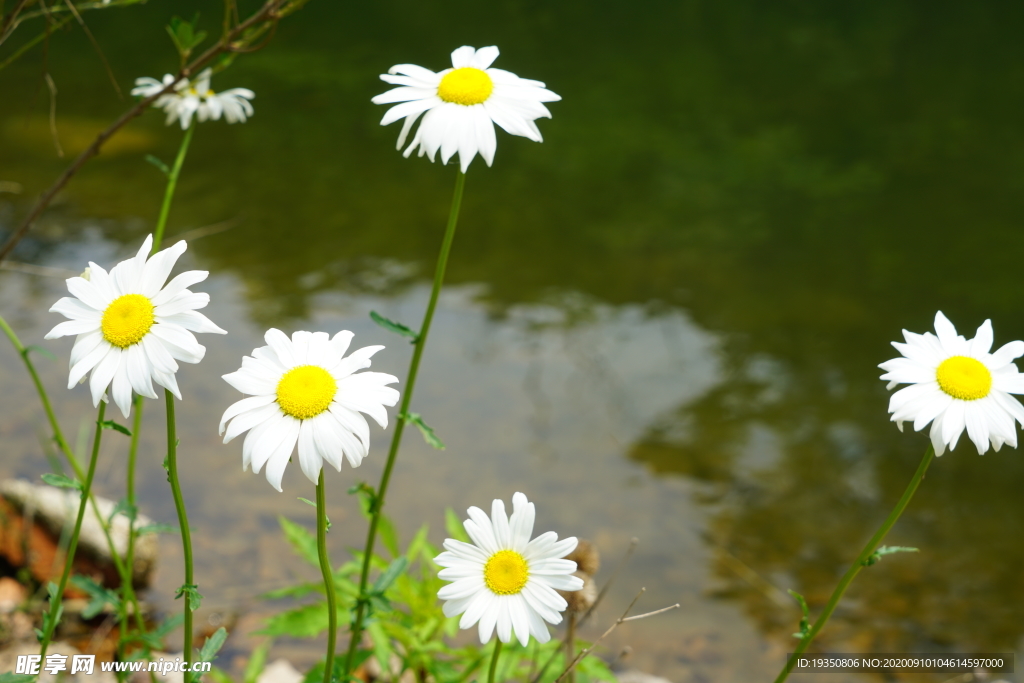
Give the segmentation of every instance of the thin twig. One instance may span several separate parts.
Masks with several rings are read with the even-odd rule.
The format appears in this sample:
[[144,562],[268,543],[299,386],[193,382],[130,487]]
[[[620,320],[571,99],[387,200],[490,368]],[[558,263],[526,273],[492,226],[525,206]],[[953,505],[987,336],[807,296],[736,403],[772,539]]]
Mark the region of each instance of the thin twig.
[[25,6],[29,0],[19,0],[18,4],[15,6],[9,14],[5,16],[0,24],[0,44],[2,44],[13,31],[15,26],[14,22],[20,12]]
[[679,603],[657,610],[643,614],[630,617],[626,616],[646,589],[642,588],[627,608],[621,617],[617,620],[589,647],[581,651],[560,676],[555,681],[555,683],[560,683],[579,663],[582,659],[592,652],[594,648],[620,624],[631,621],[649,617],[680,607]]
[[222,53],[236,49],[232,42],[242,37],[248,30],[265,21],[277,21],[279,9],[288,4],[288,0],[268,0],[259,11],[233,29],[228,36],[212,46],[180,71],[171,83],[152,95],[143,99],[123,114],[107,128],[98,134],[92,143],[86,148],[42,195],[16,230],[0,248],[0,261],[4,260],[35,222],[56,195],[80,169],[87,161],[98,154],[103,144],[129,122],[141,114],[157,98],[173,89],[175,85],[206,65]]
[[51,136],[59,158],[64,158],[64,153],[60,144],[56,124],[56,106],[57,88],[50,74],[47,71],[44,75],[44,79],[48,87],[50,94],[49,123]]
[[[577,622],[577,627],[581,626],[601,602],[607,593],[610,587],[622,568],[623,568],[639,543],[639,539],[635,537],[630,539],[630,544],[621,559],[620,559],[608,580],[600,591],[594,603],[588,610]],[[564,646],[568,639],[568,635],[562,639],[560,646],[553,651],[539,671],[535,676],[531,675],[530,683],[538,683],[552,663],[557,655],[559,650]]]
[[65,0],[65,3],[87,36],[90,42],[96,51],[117,94],[119,99],[124,99],[122,92],[110,65],[98,43],[71,0]]

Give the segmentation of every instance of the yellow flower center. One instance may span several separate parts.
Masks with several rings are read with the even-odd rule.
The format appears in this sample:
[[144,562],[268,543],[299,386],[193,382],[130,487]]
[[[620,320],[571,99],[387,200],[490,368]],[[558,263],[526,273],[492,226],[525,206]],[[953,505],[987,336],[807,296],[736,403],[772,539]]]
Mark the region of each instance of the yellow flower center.
[[315,417],[328,409],[337,391],[337,382],[324,368],[314,365],[306,365],[293,368],[283,375],[276,388],[277,401],[284,413],[301,420]]
[[941,389],[950,396],[962,400],[968,401],[983,398],[989,394],[992,384],[992,375],[985,365],[976,359],[962,356],[953,356],[943,361],[936,370],[936,378]]
[[483,103],[489,98],[495,85],[488,74],[482,70],[471,67],[464,67],[452,70],[442,78],[437,91],[438,96],[445,101],[467,106]]
[[490,557],[484,566],[484,579],[487,586],[493,593],[501,595],[511,595],[519,593],[526,584],[529,576],[529,567],[522,555],[512,550],[501,550]]
[[101,329],[104,339],[113,345],[123,349],[139,342],[147,334],[154,323],[154,306],[148,298],[139,294],[126,294],[116,299],[108,305],[103,314],[101,321]]

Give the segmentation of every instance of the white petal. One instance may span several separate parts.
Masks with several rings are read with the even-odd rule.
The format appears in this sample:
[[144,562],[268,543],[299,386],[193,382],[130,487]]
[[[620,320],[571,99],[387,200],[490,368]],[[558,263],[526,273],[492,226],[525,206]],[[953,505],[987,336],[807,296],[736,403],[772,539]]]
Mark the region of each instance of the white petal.
[[[233,418],[247,412],[251,411],[255,412],[259,408],[269,405],[275,401],[275,395],[264,395],[260,396],[253,396],[239,400],[227,408],[222,417],[219,426],[219,434],[224,435],[226,423]],[[231,439],[225,439],[226,444]]]
[[142,294],[151,299],[156,296],[164,285],[169,274],[177,260],[187,249],[187,245],[184,241],[180,241],[174,245],[155,254],[146,264],[143,270],[140,283],[140,290]]
[[195,270],[181,273],[171,280],[156,296],[152,297],[152,302],[154,306],[159,306],[170,301],[181,292],[191,286],[207,279],[208,275],[208,271],[199,271]]
[[109,385],[120,363],[121,349],[117,347],[110,346],[107,352],[102,358],[93,370],[90,379],[90,388],[94,407],[98,406],[99,401]]

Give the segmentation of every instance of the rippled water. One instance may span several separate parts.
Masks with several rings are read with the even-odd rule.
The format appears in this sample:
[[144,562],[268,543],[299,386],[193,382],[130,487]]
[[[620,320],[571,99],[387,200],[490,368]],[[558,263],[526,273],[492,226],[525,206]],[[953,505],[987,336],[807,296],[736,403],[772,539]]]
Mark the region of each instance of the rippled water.
[[[309,483],[292,467],[282,495],[240,468],[240,444],[220,445],[216,420],[238,394],[219,379],[259,343],[265,328],[353,330],[361,344],[386,343],[373,368],[403,374],[410,347],[369,322],[369,310],[417,325],[448,206],[455,171],[395,153],[396,126],[381,129],[377,74],[402,61],[440,69],[459,44],[500,45],[498,66],[545,82],[560,95],[542,145],[501,134],[494,169],[474,161],[443,297],[414,404],[449,446],[434,452],[409,433],[397,468],[389,508],[407,536],[424,520],[440,542],[445,505],[460,510],[523,490],[538,503],[538,526],[596,540],[609,568],[634,535],[642,542],[594,627],[612,620],[641,585],[649,588],[640,609],[681,602],[681,610],[616,631],[615,647],[632,644],[635,664],[677,680],[750,681],[775,675],[799,617],[784,590],[799,590],[819,609],[847,564],[900,495],[927,443],[921,434],[900,434],[886,417],[887,393],[877,376],[902,328],[925,331],[940,308],[966,333],[992,317],[998,344],[1024,336],[1018,262],[1024,240],[1021,8],[1007,3],[866,2],[844,7],[752,2],[612,3],[449,3],[444,11],[411,2],[351,6],[317,0],[283,23],[269,49],[239,59],[213,86],[255,89],[256,116],[246,125],[203,124],[196,132],[167,232],[195,236],[182,265],[211,270],[209,316],[231,334],[206,340],[207,359],[180,374],[183,479],[196,533],[198,577],[210,604],[245,615],[268,611],[258,594],[312,572],[288,556],[275,519],[280,513],[312,525]],[[821,638],[822,648],[880,652],[1011,651],[1020,647],[1023,626],[1021,454],[1011,449],[980,457],[964,445],[937,462],[888,542],[920,547],[921,553],[887,558],[862,574]],[[14,255],[16,261],[79,273],[88,259],[109,266],[134,251],[155,220],[163,179],[142,157],[172,157],[182,134],[151,112],[122,132],[74,181]],[[0,73],[0,180],[21,183],[21,195],[0,194],[0,232],[9,229],[64,166],[51,141],[39,51]],[[72,155],[123,108],[84,36],[72,31],[53,38],[47,61],[58,90],[57,129],[63,151]],[[93,417],[86,390],[63,391],[69,342],[40,342],[59,317],[45,312],[64,289],[60,278],[0,270],[0,310],[27,343],[44,343],[59,359],[39,362],[69,434]],[[161,27],[172,9],[154,3],[86,16],[124,90],[137,75],[160,75],[177,64]],[[45,426],[29,382],[11,349],[0,347],[0,474],[36,477],[47,468],[38,442]],[[388,435],[374,430],[375,447],[363,468],[330,478],[334,556],[361,542],[364,527],[345,489],[358,478],[376,482]],[[162,407],[150,403],[141,475],[145,512],[165,522],[175,519],[162,471]],[[108,437],[99,481],[104,494],[120,497],[125,445]],[[178,555],[168,540],[158,579],[158,598],[166,608],[180,579]],[[183,17],[196,5],[215,29],[217,3],[177,3]]]

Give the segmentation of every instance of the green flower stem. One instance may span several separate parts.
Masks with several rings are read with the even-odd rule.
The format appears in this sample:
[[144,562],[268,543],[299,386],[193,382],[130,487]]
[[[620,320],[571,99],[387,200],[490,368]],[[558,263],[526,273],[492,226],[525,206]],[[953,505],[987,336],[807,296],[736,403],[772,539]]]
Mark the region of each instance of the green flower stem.
[[41,655],[44,659],[59,619],[59,611],[72,567],[80,532],[90,495],[100,447],[106,403],[101,401],[99,405],[92,451],[88,468],[81,493],[79,506],[75,524],[66,553],[65,564],[56,595],[51,598],[50,607],[44,620],[45,624],[45,631],[41,640]]
[[[74,453],[67,442],[58,423],[47,393],[29,356],[28,349],[24,347],[16,335],[3,318],[0,316],[0,327],[6,334],[25,364],[42,403],[54,436],[54,440],[72,468],[78,481],[84,481],[85,474]],[[105,538],[110,555],[123,585],[131,586],[132,575],[130,562],[125,563],[117,551],[112,538],[108,522],[101,513],[96,502],[95,495],[90,492],[88,498]],[[132,591],[130,598],[135,614],[142,615],[136,595]]]
[[[121,661],[125,659],[125,645],[132,640],[126,628],[128,623],[128,602],[133,605],[134,619],[139,633],[145,633],[145,624],[140,610],[132,581],[134,574],[134,553],[136,536],[135,519],[130,517],[128,541],[125,562],[129,575],[128,580],[121,583],[124,594],[119,615],[119,623],[123,625],[118,645],[118,654]],[[135,412],[132,430],[131,442],[128,455],[126,486],[126,499],[130,509],[136,510],[135,481],[135,473],[144,402],[141,396],[134,395],[134,408]]]
[[163,237],[178,177],[186,155],[195,127],[195,122],[186,130],[173,165],[168,175],[168,180],[154,235],[151,254],[155,254],[159,250]]
[[[184,636],[183,653],[190,672],[193,659],[193,617],[191,605],[191,591],[195,590],[193,575],[193,562],[190,532],[186,510],[179,483],[176,452],[177,446],[174,403],[174,396],[170,391],[165,389],[167,432],[167,470],[179,522],[184,558],[184,589],[182,593],[184,608]],[[183,683],[190,683],[191,675],[187,672]]]
[[488,683],[494,683],[497,665],[502,646],[502,642],[499,638],[495,637],[495,645],[489,669],[488,678]]
[[869,559],[876,551],[886,535],[902,514],[922,481],[931,462],[935,458],[933,447],[929,445],[913,477],[896,506],[864,547],[852,565],[846,572],[833,592],[821,614],[807,633],[802,639],[774,682],[781,683],[786,680],[795,663],[797,656],[803,653],[830,617],[842,596],[859,572],[866,566]]
[[327,651],[324,674],[324,683],[331,683],[333,673],[337,632],[337,616],[336,599],[333,574],[326,543],[327,529],[328,524],[326,510],[325,496],[324,473],[321,468],[316,490],[317,528],[317,545],[320,566],[325,584],[328,612],[328,634]]
[[361,637],[366,605],[365,598],[376,535],[385,497],[403,432],[405,421],[403,416],[407,414],[415,386],[420,363],[442,285],[459,215],[466,176],[460,170],[457,175],[453,199],[446,230],[436,266],[432,290],[423,321],[414,345],[414,349],[386,463],[371,511],[371,518],[363,558],[356,612],[352,627],[345,668],[345,676],[351,673],[357,648]]

